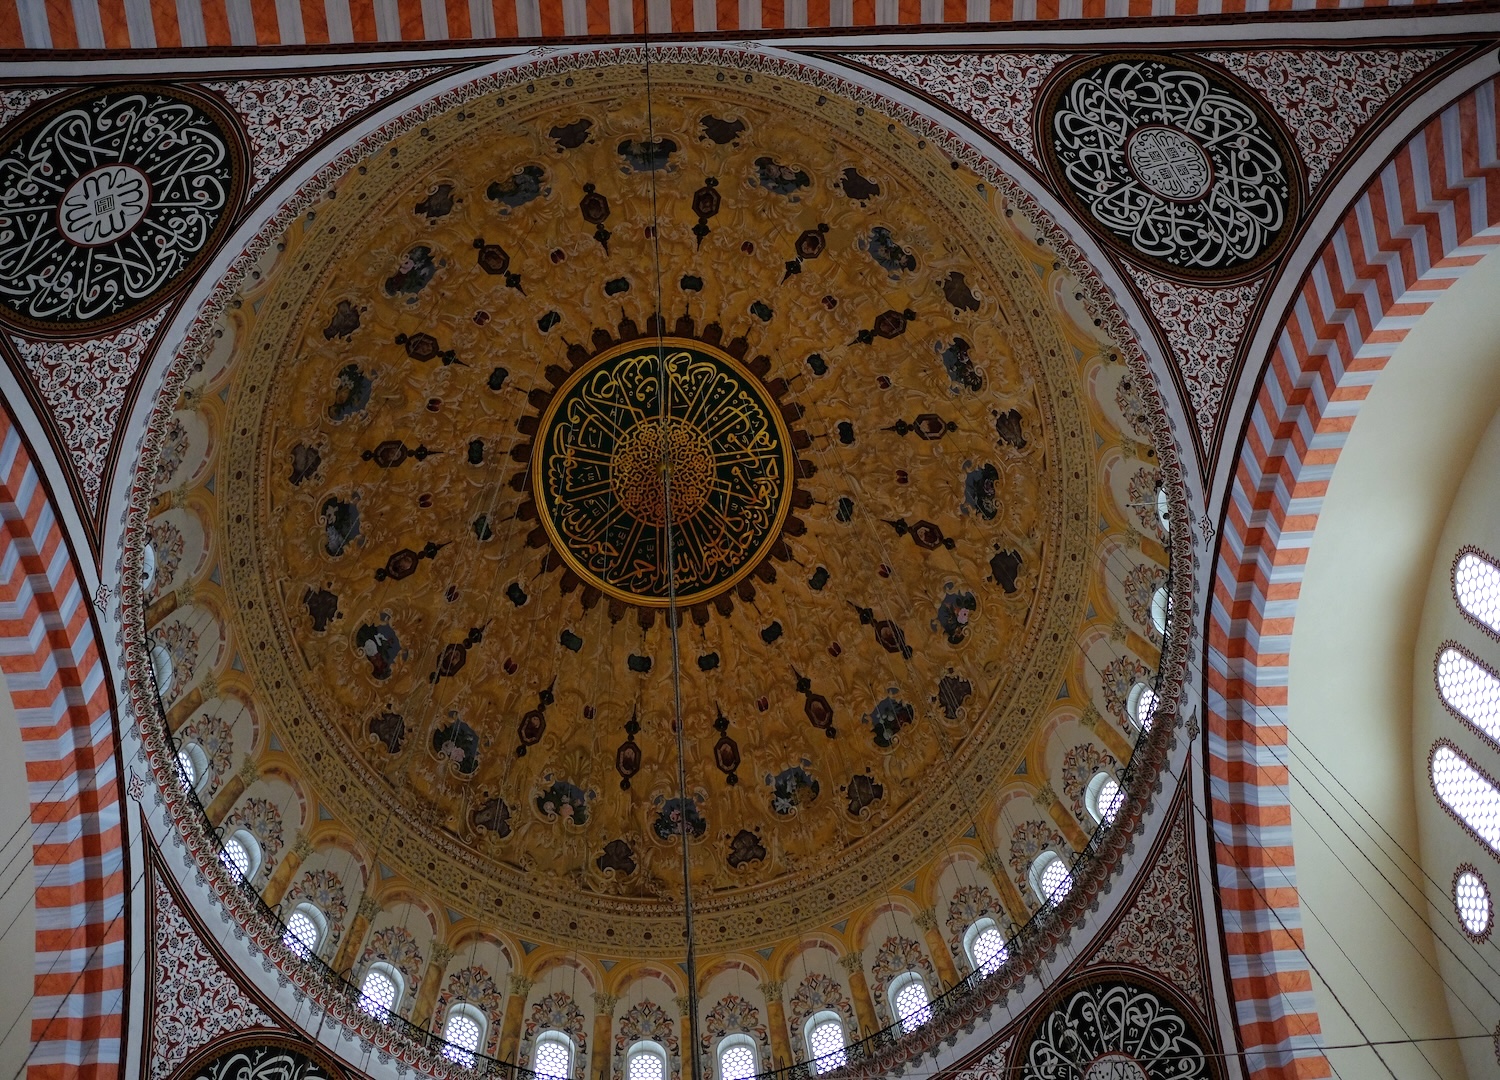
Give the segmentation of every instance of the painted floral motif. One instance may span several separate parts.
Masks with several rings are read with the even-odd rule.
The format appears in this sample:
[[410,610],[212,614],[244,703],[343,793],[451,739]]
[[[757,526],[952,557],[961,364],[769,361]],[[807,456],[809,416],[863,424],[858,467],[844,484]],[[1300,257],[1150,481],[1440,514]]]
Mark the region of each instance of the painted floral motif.
[[803,1029],[808,1018],[824,1009],[837,1012],[842,1018],[847,1036],[852,1041],[858,1037],[858,1027],[852,1007],[840,984],[828,975],[820,973],[811,973],[804,978],[786,1005],[794,1053],[799,1060],[806,1057]]
[[180,620],[175,620],[152,631],[153,646],[158,644],[166,650],[170,658],[171,681],[162,697],[164,704],[169,706],[179,698],[194,676],[199,658],[199,634]]
[[[120,411],[129,386],[151,346],[167,309],[161,308],[143,319],[106,336],[80,342],[34,341],[18,337],[10,338],[36,388],[47,403],[49,413],[67,445],[86,502],[92,511],[98,506],[105,463],[113,442]],[[153,482],[169,480],[187,447],[180,423],[176,426],[182,442],[178,448],[169,426]]]
[[1062,786],[1075,818],[1080,821],[1087,821],[1085,802],[1085,792],[1094,775],[1100,772],[1113,773],[1117,764],[1111,753],[1092,743],[1082,743],[1068,750],[1064,756],[1061,775]]
[[365,110],[396,97],[412,83],[437,73],[437,68],[409,68],[310,77],[251,79],[220,83],[215,87],[245,122],[253,150],[253,178],[250,190],[252,195],[285,170],[292,161],[330,131]]
[[1124,599],[1132,618],[1145,629],[1150,640],[1159,644],[1162,638],[1152,621],[1152,604],[1156,591],[1166,583],[1167,573],[1165,568],[1155,564],[1138,564],[1126,572],[1123,581]]
[[283,845],[283,828],[280,811],[274,803],[264,797],[251,797],[240,804],[224,823],[222,833],[225,838],[242,829],[253,836],[260,848],[262,859],[258,874],[267,877],[273,870]]
[[843,60],[880,71],[902,87],[913,88],[968,116],[982,129],[997,137],[999,143],[1034,165],[1037,161],[1032,132],[1032,113],[1036,92],[1053,69],[1066,57],[1063,53],[966,53],[865,53],[846,55]]
[[1106,664],[1101,673],[1102,692],[1106,708],[1109,714],[1117,718],[1126,729],[1131,728],[1131,721],[1127,713],[1128,697],[1133,687],[1138,683],[1151,684],[1154,677],[1151,668],[1132,656],[1120,656]]
[[749,1035],[755,1041],[761,1072],[770,1072],[772,1065],[766,1026],[760,1023],[758,1009],[750,1002],[731,992],[720,1000],[702,1019],[703,1033],[700,1037],[700,1050],[705,1066],[705,1073],[712,1075],[711,1063],[713,1047],[718,1040],[729,1034],[740,1033]]
[[423,957],[415,939],[408,929],[401,926],[386,926],[374,932],[360,957],[359,968],[362,974],[373,962],[382,961],[389,964],[401,973],[405,987],[399,1011],[405,1016],[409,1013],[421,979],[423,964]]
[[618,1029],[614,1037],[614,1048],[612,1060],[612,1080],[623,1080],[626,1054],[630,1046],[641,1040],[650,1040],[662,1046],[667,1052],[671,1080],[681,1080],[681,1057],[678,1037],[674,1033],[674,1023],[662,1007],[647,999],[631,1007],[620,1020]]
[[151,586],[146,592],[146,599],[148,603],[160,597],[174,578],[184,553],[185,543],[183,535],[171,522],[158,518],[150,524],[150,542],[155,561],[155,570]]
[[876,1006],[887,1013],[887,1021],[895,1020],[894,1016],[889,1016],[887,993],[890,983],[900,974],[913,971],[922,973],[930,995],[936,990],[937,982],[933,967],[920,946],[915,940],[897,934],[889,937],[882,943],[870,968],[872,997]]
[[161,1080],[173,1074],[191,1053],[223,1035],[248,1028],[275,1027],[275,1021],[252,1002],[235,981],[220,966],[212,953],[201,941],[167,885],[153,873],[151,916],[154,922],[154,970],[150,988],[154,998],[152,1055],[146,1070],[148,1080]]
[[207,760],[207,778],[201,782],[199,789],[200,800],[209,801],[228,770],[233,749],[232,724],[228,718],[205,712],[181,728],[177,736],[179,743],[191,742],[202,750]]
[[1127,496],[1130,507],[1146,534],[1163,543],[1169,538],[1161,523],[1157,511],[1157,496],[1161,481],[1159,471],[1150,467],[1142,467],[1136,471],[1128,483]]
[[1144,442],[1152,442],[1152,426],[1153,404],[1144,378],[1134,373],[1128,373],[1118,383],[1115,394],[1116,405],[1137,437]]
[[1224,390],[1233,372],[1236,353],[1248,327],[1251,313],[1266,278],[1228,287],[1200,287],[1174,283],[1134,267],[1127,267],[1166,337],[1174,361],[1186,384],[1200,442],[1205,447],[1210,446],[1221,409]]
[[300,904],[307,903],[317,908],[324,916],[328,930],[328,940],[337,941],[343,933],[347,902],[344,886],[336,873],[328,868],[305,872],[289,889],[281,905],[281,911],[284,919]]
[[558,1030],[572,1039],[576,1051],[575,1062],[587,1061],[587,1049],[584,1014],[568,994],[562,991],[556,991],[536,1001],[524,1023],[524,1035],[519,1055],[519,1064],[524,1067],[528,1066],[537,1035],[545,1030]]
[[[152,472],[151,483],[154,490],[163,491],[176,473],[187,453],[189,442],[187,431],[180,417],[174,414],[163,424],[159,452]],[[154,330],[154,324],[147,329]],[[158,320],[163,312],[157,315]]]
[[60,88],[29,88],[27,89],[9,89],[0,91],[0,127],[4,127],[34,104],[60,93]]
[[1009,862],[1017,888],[1029,902],[1033,899],[1029,885],[1029,877],[1032,863],[1043,851],[1051,850],[1065,856],[1069,849],[1063,837],[1045,821],[1029,820],[1016,827],[1012,834],[1009,851]]
[[466,1003],[479,1009],[487,1017],[485,1054],[495,1056],[501,1024],[503,1007],[503,996],[497,987],[493,978],[481,965],[471,965],[449,975],[446,984],[439,994],[437,1001],[437,1015],[441,1022],[446,1019],[450,1006],[456,1003]]
[[945,923],[949,933],[950,950],[956,958],[963,956],[963,938],[968,929],[979,919],[987,916],[993,918],[1004,935],[1010,923],[1000,904],[989,889],[981,885],[966,885],[958,888],[951,898]]
[[1359,129],[1387,101],[1406,84],[1452,50],[1444,49],[1298,50],[1257,49],[1207,52],[1204,57],[1232,72],[1263,96],[1286,122],[1306,166],[1309,186],[1316,187]]

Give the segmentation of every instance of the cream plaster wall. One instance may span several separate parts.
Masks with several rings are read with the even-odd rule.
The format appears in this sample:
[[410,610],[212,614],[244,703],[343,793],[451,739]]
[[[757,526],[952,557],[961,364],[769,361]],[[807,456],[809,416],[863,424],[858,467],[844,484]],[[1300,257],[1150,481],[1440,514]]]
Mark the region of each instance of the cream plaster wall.
[[34,904],[35,884],[31,849],[30,798],[24,765],[25,753],[11,697],[0,675],[0,1076],[10,1077],[20,1071],[31,1048],[30,1006],[32,997],[35,943]]
[[1333,1050],[1329,1058],[1340,1076],[1456,1079],[1497,1075],[1493,1056],[1466,1055],[1482,1068],[1471,1072],[1453,1035],[1489,1031],[1500,1011],[1450,999],[1438,966],[1419,855],[1416,800],[1427,799],[1426,760],[1416,760],[1412,751],[1413,649],[1438,539],[1461,478],[1500,397],[1500,263],[1492,257],[1473,269],[1422,317],[1373,384],[1332,475],[1308,556],[1290,649],[1288,712],[1292,831],[1307,953],[1315,969],[1314,993],[1326,1045],[1415,1038],[1451,1041],[1380,1047],[1379,1054],[1367,1049]]

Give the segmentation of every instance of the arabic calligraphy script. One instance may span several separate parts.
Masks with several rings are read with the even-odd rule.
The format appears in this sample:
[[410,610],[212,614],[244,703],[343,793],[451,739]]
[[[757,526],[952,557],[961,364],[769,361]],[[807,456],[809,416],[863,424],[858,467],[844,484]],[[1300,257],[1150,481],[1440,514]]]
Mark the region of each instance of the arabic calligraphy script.
[[549,539],[571,569],[588,584],[617,599],[650,607],[700,603],[735,586],[767,556],[788,512],[794,466],[790,438],[781,414],[758,379],[729,355],[701,342],[669,338],[660,343],[629,342],[598,355],[574,373],[544,410],[532,462],[534,491]]

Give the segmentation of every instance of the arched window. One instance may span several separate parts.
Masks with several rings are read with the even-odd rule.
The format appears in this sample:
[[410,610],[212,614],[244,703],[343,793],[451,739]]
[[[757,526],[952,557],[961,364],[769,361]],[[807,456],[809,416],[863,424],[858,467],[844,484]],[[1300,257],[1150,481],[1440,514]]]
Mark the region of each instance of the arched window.
[[1164,486],[1158,486],[1156,496],[1156,513],[1159,524],[1163,533],[1170,533],[1170,501]]
[[178,751],[177,756],[180,781],[184,791],[195,791],[206,777],[208,770],[207,757],[202,748],[193,742],[184,742]]
[[984,975],[988,975],[999,969],[1008,959],[1008,950],[1003,936],[994,918],[982,917],[969,927],[964,936],[964,948],[973,969]]
[[467,1067],[474,1067],[476,1053],[481,1045],[486,1025],[486,1018],[476,1007],[466,1003],[456,1003],[450,1007],[444,1025],[443,1038],[448,1045],[443,1050],[443,1057]]
[[1500,677],[1462,648],[1449,644],[1439,652],[1435,666],[1438,688],[1447,708],[1493,742],[1500,744]]
[[805,1038],[815,1073],[821,1074],[836,1070],[847,1064],[846,1035],[842,1020],[835,1011],[821,1011],[808,1019],[805,1029]]
[[148,542],[143,549],[142,556],[141,589],[146,596],[150,596],[154,585],[157,569],[157,561],[154,549],[154,543]]
[[1461,925],[1468,936],[1475,941],[1487,940],[1494,925],[1494,908],[1489,888],[1475,866],[1465,864],[1459,866],[1455,872],[1453,884],[1453,900]]
[[1170,619],[1172,606],[1168,588],[1164,585],[1158,587],[1153,594],[1150,611],[1151,622],[1158,635],[1165,637]]
[[1092,777],[1085,791],[1085,803],[1090,813],[1099,824],[1107,825],[1113,822],[1114,818],[1124,801],[1124,793],[1118,781],[1112,776],[1101,771]]
[[1500,858],[1500,790],[1493,781],[1447,740],[1439,740],[1434,746],[1430,759],[1430,777],[1436,796],[1474,836]]
[[1030,875],[1033,890],[1043,903],[1059,904],[1072,887],[1072,879],[1066,863],[1057,853],[1049,850],[1040,854],[1033,863]]
[[283,936],[283,945],[304,959],[315,955],[325,932],[323,914],[312,904],[304,903],[297,906],[285,922],[286,929]]
[[242,829],[235,832],[224,841],[221,853],[221,859],[226,866],[237,872],[242,879],[248,882],[253,880],[260,867],[260,851],[259,844],[249,832]]
[[904,1033],[912,1032],[931,1019],[932,1015],[926,984],[918,972],[906,972],[893,979],[888,990],[889,1000]]
[[377,962],[367,970],[361,984],[361,992],[358,1001],[359,1007],[368,1014],[382,1020],[387,1019],[396,1008],[401,995],[401,976],[391,965]]
[[1456,560],[1452,574],[1453,593],[1457,603],[1466,614],[1485,627],[1493,634],[1500,636],[1500,567],[1491,559],[1474,549],[1465,549]]
[[752,1080],[757,1074],[755,1042],[746,1034],[737,1033],[724,1036],[718,1044],[717,1055],[719,1067],[719,1080]]
[[158,697],[165,698],[170,693],[174,680],[174,671],[171,653],[167,646],[158,640],[151,645],[150,651],[151,665]]
[[571,1039],[561,1031],[548,1030],[539,1034],[535,1047],[531,1067],[538,1077],[553,1080],[571,1080],[573,1065],[574,1047]]
[[1159,703],[1159,697],[1153,689],[1145,683],[1136,683],[1127,696],[1126,706],[1129,717],[1142,732],[1150,732],[1155,712]]
[[665,1049],[658,1043],[648,1040],[640,1040],[633,1044],[627,1052],[625,1074],[625,1080],[667,1080],[669,1073]]

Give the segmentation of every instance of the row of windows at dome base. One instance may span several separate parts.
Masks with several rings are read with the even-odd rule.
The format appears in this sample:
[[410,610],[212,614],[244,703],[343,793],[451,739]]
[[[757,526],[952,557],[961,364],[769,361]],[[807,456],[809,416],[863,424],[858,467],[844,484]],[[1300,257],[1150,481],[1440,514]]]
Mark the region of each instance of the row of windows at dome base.
[[[1431,784],[1437,797],[1468,831],[1500,859],[1500,786],[1456,746],[1444,739],[1435,744],[1429,762]],[[1439,649],[1434,666],[1437,689],[1447,709],[1494,748],[1500,749],[1500,674],[1464,647],[1449,642]],[[1500,639],[1500,564],[1477,549],[1465,548],[1455,560],[1451,579],[1454,600],[1467,618],[1490,635]],[[1488,938],[1494,923],[1494,908],[1490,890],[1477,868],[1464,864],[1455,870],[1451,896],[1463,931],[1477,942]]]

